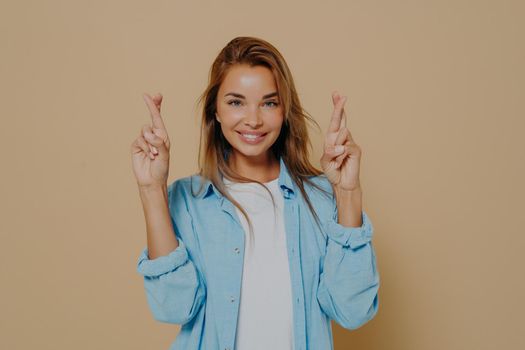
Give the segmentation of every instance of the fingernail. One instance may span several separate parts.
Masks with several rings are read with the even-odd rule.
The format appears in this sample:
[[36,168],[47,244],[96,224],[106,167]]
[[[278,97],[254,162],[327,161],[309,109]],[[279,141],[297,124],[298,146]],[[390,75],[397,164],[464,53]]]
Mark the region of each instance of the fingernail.
[[342,145],[337,145],[335,148],[335,152],[338,153],[342,152],[343,150],[344,152],[344,146]]
[[156,153],[154,154],[158,154],[158,149],[157,151],[156,147],[152,146],[154,147],[152,147],[154,152]]

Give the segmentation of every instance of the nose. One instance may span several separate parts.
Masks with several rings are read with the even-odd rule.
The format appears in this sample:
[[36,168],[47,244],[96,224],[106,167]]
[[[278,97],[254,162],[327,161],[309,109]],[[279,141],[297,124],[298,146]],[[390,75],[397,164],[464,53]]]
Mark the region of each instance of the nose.
[[254,108],[250,108],[247,112],[246,117],[244,123],[249,126],[253,128],[256,128],[261,126],[263,121],[259,114],[257,107]]

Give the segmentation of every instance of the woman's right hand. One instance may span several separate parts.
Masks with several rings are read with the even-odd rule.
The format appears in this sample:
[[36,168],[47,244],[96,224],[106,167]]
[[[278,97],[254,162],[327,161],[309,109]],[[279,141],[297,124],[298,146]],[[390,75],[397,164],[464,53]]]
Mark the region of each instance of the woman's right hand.
[[139,187],[146,188],[157,186],[165,187],[167,184],[169,168],[169,157],[170,143],[168,135],[160,113],[160,109],[162,100],[162,96],[160,93],[152,97],[145,93],[143,97],[149,110],[152,120],[152,125],[146,124],[143,126],[138,137],[133,142],[131,146],[132,160],[132,167]]

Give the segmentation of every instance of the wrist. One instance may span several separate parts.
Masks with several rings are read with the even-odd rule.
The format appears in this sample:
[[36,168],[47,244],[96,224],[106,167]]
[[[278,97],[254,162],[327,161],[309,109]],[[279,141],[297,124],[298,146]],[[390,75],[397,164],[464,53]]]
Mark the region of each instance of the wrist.
[[141,196],[148,196],[160,194],[166,195],[167,193],[167,186],[165,183],[164,185],[160,184],[155,184],[153,185],[146,185],[142,186],[140,185],[138,186],[139,192]]
[[362,194],[362,187],[358,186],[350,190],[343,189],[337,186],[332,186],[333,188],[333,192],[336,197],[336,198],[343,197],[352,197],[361,196]]
[[357,188],[353,190],[336,190],[335,197],[338,215],[337,216],[337,222],[343,226],[348,227],[360,227],[362,224],[362,192],[360,188]]

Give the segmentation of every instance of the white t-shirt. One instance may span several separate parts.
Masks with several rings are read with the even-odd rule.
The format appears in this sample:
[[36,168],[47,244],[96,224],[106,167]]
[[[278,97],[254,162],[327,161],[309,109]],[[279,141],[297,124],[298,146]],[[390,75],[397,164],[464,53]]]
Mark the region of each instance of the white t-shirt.
[[245,231],[245,249],[238,323],[236,335],[235,350],[293,350],[293,314],[290,275],[283,214],[284,200],[278,185],[278,178],[264,184],[272,191],[276,207],[275,210],[269,192],[256,183],[237,183],[223,178],[228,190],[234,199],[238,201],[248,214],[252,223],[255,239],[251,248],[248,224],[244,216],[237,207],[236,211]]

